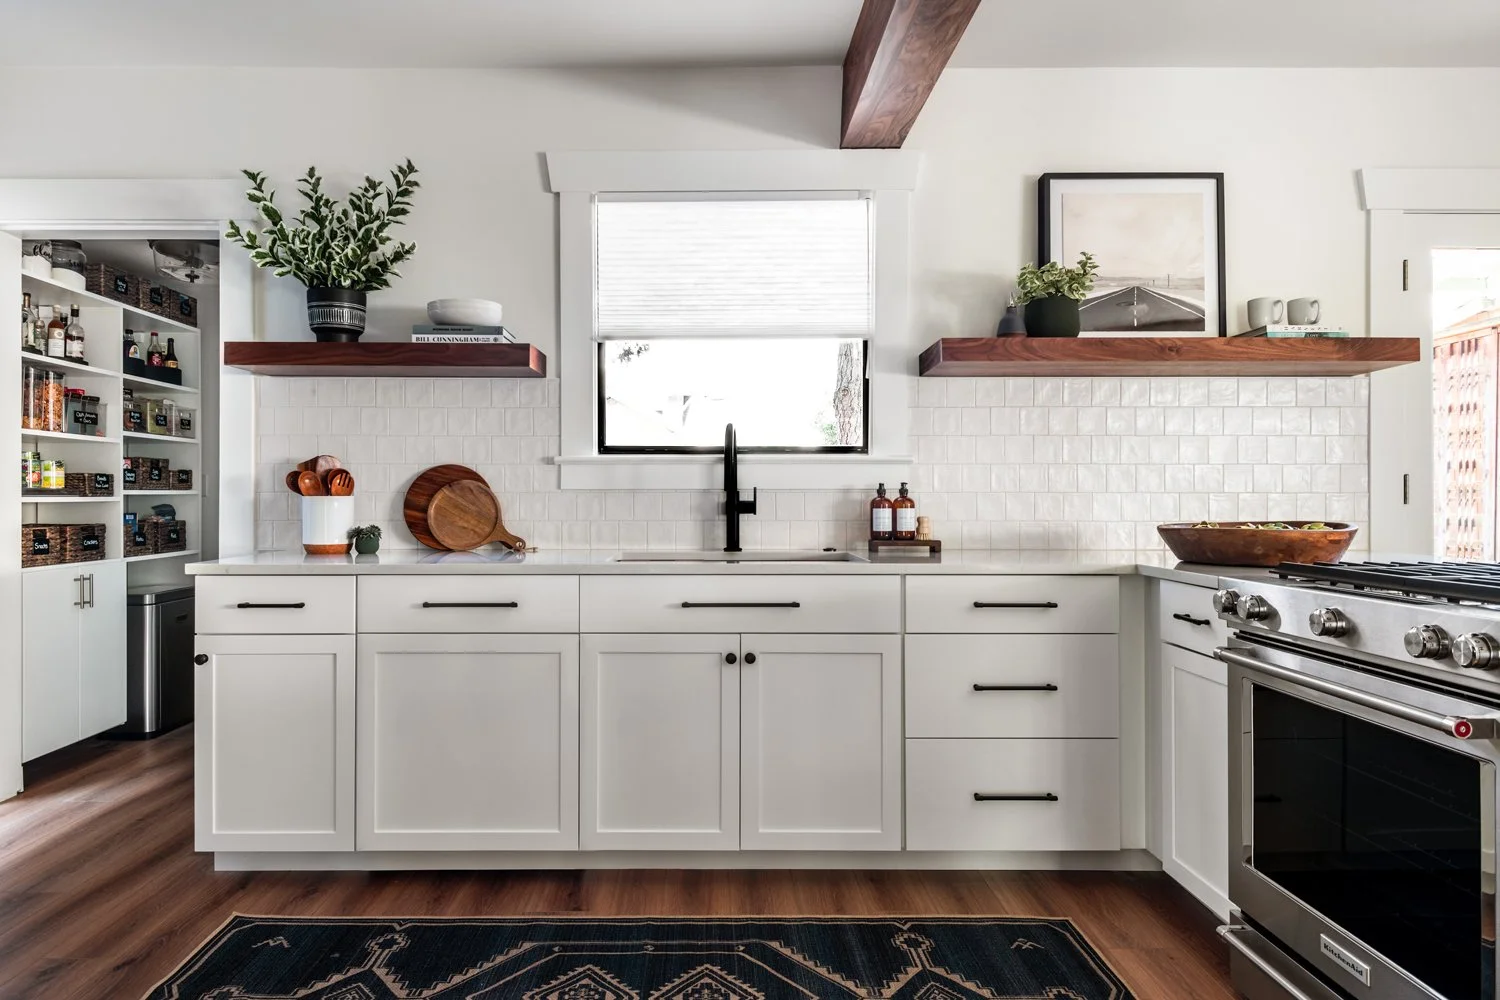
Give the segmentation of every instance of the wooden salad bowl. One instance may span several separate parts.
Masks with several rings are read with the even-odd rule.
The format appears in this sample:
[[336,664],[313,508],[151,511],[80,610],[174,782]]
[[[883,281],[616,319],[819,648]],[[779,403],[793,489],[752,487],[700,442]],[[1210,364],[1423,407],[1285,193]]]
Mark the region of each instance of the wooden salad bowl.
[[[1179,561],[1234,566],[1272,567],[1284,562],[1325,563],[1338,561],[1350,546],[1358,530],[1356,526],[1342,522],[1285,521],[1291,528],[1268,528],[1253,526],[1267,522],[1225,521],[1211,527],[1201,527],[1194,523],[1172,523],[1159,525],[1156,530]],[[1309,530],[1308,524],[1319,524],[1327,526]]]

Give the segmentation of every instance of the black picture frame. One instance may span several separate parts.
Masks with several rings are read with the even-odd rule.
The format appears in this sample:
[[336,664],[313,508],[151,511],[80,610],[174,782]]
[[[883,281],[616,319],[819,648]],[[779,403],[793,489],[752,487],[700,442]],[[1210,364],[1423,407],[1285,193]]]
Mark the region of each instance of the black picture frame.
[[[1179,180],[1212,181],[1214,185],[1216,261],[1213,270],[1217,277],[1217,337],[1228,337],[1228,315],[1226,279],[1224,174],[1220,172],[1049,172],[1039,176],[1037,184],[1037,219],[1038,241],[1037,264],[1055,259],[1052,236],[1055,228],[1051,212],[1053,183],[1060,181]],[[1214,335],[1210,330],[1204,336]]]

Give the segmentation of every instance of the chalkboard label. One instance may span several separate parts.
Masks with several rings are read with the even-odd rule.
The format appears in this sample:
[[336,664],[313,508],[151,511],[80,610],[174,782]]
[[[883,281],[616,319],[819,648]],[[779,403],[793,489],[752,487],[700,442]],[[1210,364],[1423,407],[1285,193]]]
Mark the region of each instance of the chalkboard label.
[[153,415],[153,422],[155,426],[162,428],[168,427],[168,419],[166,414],[162,412],[159,412]]
[[190,416],[179,414],[178,421],[179,429],[186,432],[192,430],[192,417]]
[[152,286],[149,291],[148,295],[150,303],[154,306],[160,307],[165,305],[166,299],[166,289],[159,286]]
[[159,482],[163,481],[163,470],[158,466],[154,466],[148,470],[148,480],[151,482]]
[[129,291],[129,281],[127,277],[120,275],[116,275],[113,280],[114,290],[117,295],[127,295]]
[[144,413],[140,411],[126,411],[126,429],[137,432],[141,432],[145,431],[145,424]]
[[179,302],[179,312],[183,317],[192,318],[194,310],[192,305],[188,297],[179,294],[178,298]]
[[31,542],[30,551],[32,556],[45,556],[50,554],[50,535],[44,530],[33,531]]
[[132,541],[134,546],[145,546],[149,543],[144,531],[137,529],[132,532]]
[[87,412],[80,410],[76,410],[72,412],[72,422],[82,426],[96,426],[98,423],[98,416],[97,412]]
[[182,541],[182,530],[180,526],[175,525],[164,528],[164,535],[167,544],[176,545]]
[[130,468],[126,468],[122,470],[122,478],[124,486],[132,486],[136,485],[138,481],[137,470]]
[[112,478],[109,474],[101,473],[95,473],[93,476],[93,487],[97,490],[110,490],[112,487]]
[[176,482],[181,485],[191,485],[192,471],[179,469],[175,471]]
[[81,541],[81,549],[84,551],[96,551],[100,549],[102,539],[96,534],[92,535],[83,535]]

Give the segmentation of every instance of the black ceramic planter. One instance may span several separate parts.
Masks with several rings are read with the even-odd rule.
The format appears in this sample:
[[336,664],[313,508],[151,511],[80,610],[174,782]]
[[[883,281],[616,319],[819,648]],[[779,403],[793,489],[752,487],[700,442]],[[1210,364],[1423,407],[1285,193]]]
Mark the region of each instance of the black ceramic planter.
[[308,323],[319,342],[353,342],[358,340],[364,331],[366,323],[366,292],[339,288],[307,288]]
[[1027,335],[1031,337],[1077,337],[1080,333],[1079,301],[1062,296],[1050,296],[1026,302],[1024,318]]

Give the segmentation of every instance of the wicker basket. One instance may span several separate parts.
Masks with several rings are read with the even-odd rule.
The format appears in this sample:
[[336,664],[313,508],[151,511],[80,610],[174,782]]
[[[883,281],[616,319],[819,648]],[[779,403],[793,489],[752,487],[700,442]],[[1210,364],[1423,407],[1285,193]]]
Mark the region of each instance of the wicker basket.
[[31,567],[61,565],[65,560],[65,531],[63,525],[33,523],[22,525],[20,538],[22,567]]
[[95,263],[86,266],[84,272],[87,291],[134,307],[139,302],[139,285],[143,279],[107,264]]
[[70,563],[94,561],[104,559],[107,551],[106,536],[106,526],[102,524],[69,524],[64,526],[65,540],[64,549],[66,562]]
[[162,553],[186,550],[187,545],[187,526],[185,521],[180,520],[168,521],[153,517],[143,520],[142,525],[149,540],[152,553]]
[[150,538],[143,526],[138,524],[133,526],[127,525],[124,530],[123,539],[123,555],[127,557],[153,554]]
[[167,488],[176,491],[191,491],[193,487],[193,471],[188,469],[170,470]]
[[183,294],[174,289],[140,278],[135,304],[140,309],[176,322],[196,327],[198,321],[197,302],[195,297]]
[[112,473],[84,473],[83,495],[89,497],[97,497],[106,498],[114,496],[115,477]]

